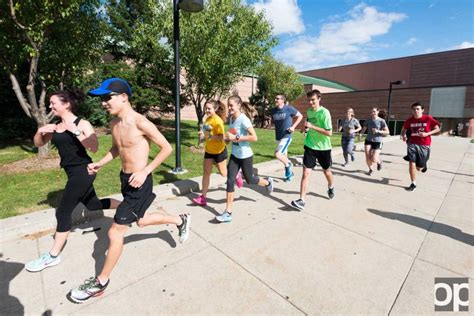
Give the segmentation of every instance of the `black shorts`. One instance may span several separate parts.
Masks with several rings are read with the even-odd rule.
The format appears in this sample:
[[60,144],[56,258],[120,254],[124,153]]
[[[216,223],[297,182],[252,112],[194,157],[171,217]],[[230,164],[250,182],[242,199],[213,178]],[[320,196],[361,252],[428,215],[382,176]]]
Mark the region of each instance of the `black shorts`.
[[407,149],[407,155],[408,161],[413,162],[415,162],[416,166],[420,168],[424,168],[425,167],[430,156],[430,146],[421,145],[415,144],[408,144]]
[[149,208],[156,196],[152,191],[153,187],[152,176],[150,173],[143,184],[140,188],[133,188],[128,182],[131,174],[120,172],[121,187],[121,191],[124,198],[118,207],[115,214],[114,221],[118,224],[124,225],[133,223],[143,217],[147,209]]
[[217,154],[213,154],[206,152],[205,151],[204,159],[212,159],[216,162],[214,163],[219,163],[226,160],[228,156],[227,152],[227,148],[224,148],[224,149],[221,153]]
[[312,149],[306,146],[304,146],[304,152],[303,163],[304,167],[312,169],[316,166],[316,160],[317,160],[322,169],[326,170],[330,168],[332,164],[331,151],[332,150],[322,150],[324,151],[316,150]]
[[366,140],[365,139],[364,145],[366,145],[367,147],[367,145],[371,146],[371,149],[374,150],[382,150],[383,144],[382,142],[374,142]]

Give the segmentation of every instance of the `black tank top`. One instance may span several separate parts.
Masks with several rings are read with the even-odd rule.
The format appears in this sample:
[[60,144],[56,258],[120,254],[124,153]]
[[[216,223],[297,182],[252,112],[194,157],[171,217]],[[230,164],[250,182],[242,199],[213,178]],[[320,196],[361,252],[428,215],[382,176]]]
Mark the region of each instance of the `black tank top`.
[[[60,162],[60,166],[64,168],[65,167],[81,165],[92,163],[92,159],[88,155],[84,147],[76,136],[70,131],[67,130],[61,133],[54,132],[52,139],[53,144],[57,147],[61,159]],[[81,119],[78,118],[74,122],[77,126]]]

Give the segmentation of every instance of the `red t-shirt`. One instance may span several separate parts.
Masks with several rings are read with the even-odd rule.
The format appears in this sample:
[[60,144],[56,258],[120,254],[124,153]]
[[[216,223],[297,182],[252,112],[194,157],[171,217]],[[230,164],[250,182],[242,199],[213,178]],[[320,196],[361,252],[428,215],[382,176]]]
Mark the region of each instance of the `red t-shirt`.
[[409,138],[409,143],[414,144],[429,146],[431,145],[431,136],[423,137],[418,136],[418,133],[425,132],[430,132],[435,127],[440,125],[440,122],[436,121],[432,116],[428,115],[423,115],[421,118],[417,119],[413,117],[410,118],[405,121],[403,126],[406,130],[410,130],[411,134]]

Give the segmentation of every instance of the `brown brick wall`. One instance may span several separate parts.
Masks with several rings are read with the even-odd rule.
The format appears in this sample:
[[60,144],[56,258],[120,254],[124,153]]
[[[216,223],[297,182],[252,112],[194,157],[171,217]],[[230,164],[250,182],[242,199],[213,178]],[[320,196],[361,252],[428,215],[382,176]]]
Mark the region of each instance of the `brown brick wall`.
[[[353,107],[357,119],[366,119],[370,117],[370,111],[373,107],[377,107],[381,110],[387,111],[388,99],[388,89],[386,90],[367,91],[355,92],[337,93],[323,94],[321,104],[331,112],[333,127],[336,128],[338,119],[345,118],[346,107]],[[429,107],[431,92],[431,88],[417,88],[413,89],[394,89],[392,92],[392,97],[390,111],[391,120],[404,120],[410,117],[411,113],[411,104],[417,101],[423,102],[425,108],[425,113],[429,113]],[[305,115],[308,105],[306,100],[306,96],[300,96],[293,104],[299,111]]]
[[405,80],[404,88],[435,86],[471,85],[474,84],[474,48],[470,48],[401,58],[400,58],[343,66],[321,69],[312,70],[301,72],[304,75],[312,76],[334,81],[351,86],[357,90],[369,90],[388,89],[390,81]]
[[463,85],[474,84],[474,49],[462,49],[458,50],[445,52],[411,57],[410,84],[411,87],[420,86],[435,86],[458,85]]

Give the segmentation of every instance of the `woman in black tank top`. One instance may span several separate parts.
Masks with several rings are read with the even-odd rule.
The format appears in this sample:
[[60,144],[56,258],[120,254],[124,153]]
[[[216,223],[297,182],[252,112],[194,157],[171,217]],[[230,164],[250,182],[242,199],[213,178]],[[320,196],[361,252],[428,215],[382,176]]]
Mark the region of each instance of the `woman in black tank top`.
[[34,142],[37,147],[43,146],[50,141],[57,147],[60,157],[60,165],[65,171],[68,178],[61,201],[56,211],[57,226],[53,246],[49,252],[43,254],[37,259],[26,264],[26,270],[33,272],[40,271],[47,267],[57,265],[61,259],[60,254],[68,236],[72,225],[71,220],[73,211],[81,201],[90,211],[116,208],[120,202],[112,199],[98,199],[93,186],[95,175],[90,175],[87,170],[87,165],[92,162],[86,150],[96,152],[98,148],[98,141],[92,126],[88,121],[82,120],[75,115],[75,109],[78,103],[84,101],[85,95],[81,90],[73,90],[63,90],[53,93],[50,99],[50,108],[54,115],[60,119],[59,124],[47,124],[39,128],[34,137]]

